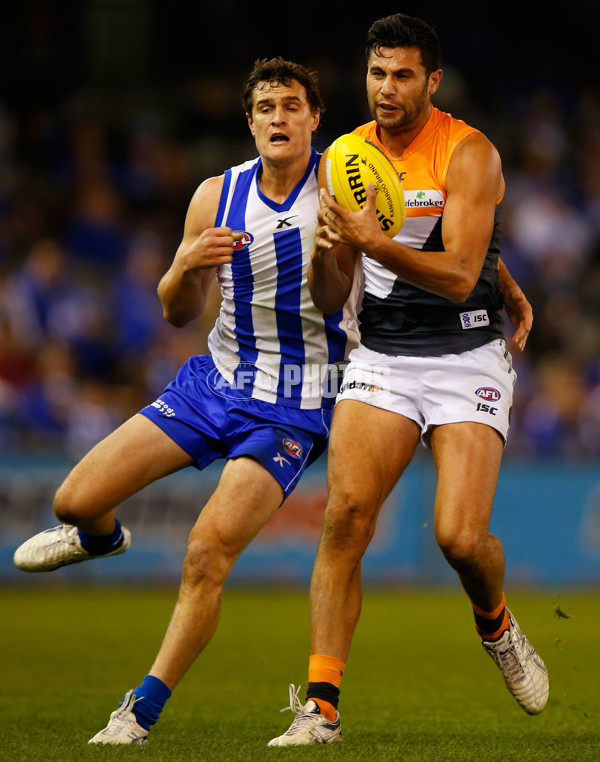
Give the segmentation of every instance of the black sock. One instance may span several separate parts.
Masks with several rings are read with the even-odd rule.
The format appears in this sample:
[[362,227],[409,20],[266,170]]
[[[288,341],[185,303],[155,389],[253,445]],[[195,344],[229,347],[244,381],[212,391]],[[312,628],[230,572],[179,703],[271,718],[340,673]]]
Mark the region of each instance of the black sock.
[[340,689],[331,683],[327,682],[309,682],[307,688],[306,697],[307,701],[312,698],[316,698],[321,699],[330,703],[337,709],[339,700]]

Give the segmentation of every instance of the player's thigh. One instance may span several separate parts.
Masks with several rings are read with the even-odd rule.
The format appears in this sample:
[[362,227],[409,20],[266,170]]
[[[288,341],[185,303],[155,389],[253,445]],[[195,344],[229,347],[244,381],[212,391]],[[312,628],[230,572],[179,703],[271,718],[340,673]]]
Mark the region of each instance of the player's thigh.
[[228,460],[224,468],[217,488],[202,510],[190,536],[190,549],[196,547],[199,553],[207,554],[207,546],[225,556],[234,559],[252,540],[281,505],[284,493],[280,484],[258,461],[248,457],[239,457]]
[[435,506],[435,526],[438,539],[465,531],[471,533],[487,532],[499,473],[504,444],[499,432],[487,425],[473,422],[464,422],[442,425],[434,428],[431,437],[431,446],[437,471],[438,479]]
[[136,414],[92,448],[72,470],[57,492],[55,506],[63,505],[81,516],[95,516],[116,506],[145,486],[167,475],[192,464],[192,458],[158,427],[143,415]]
[[336,406],[333,418],[328,457],[328,483],[331,503],[339,499],[353,504],[353,509],[368,508],[377,511],[412,459],[420,438],[420,428],[414,421],[402,415],[355,400],[342,400]]

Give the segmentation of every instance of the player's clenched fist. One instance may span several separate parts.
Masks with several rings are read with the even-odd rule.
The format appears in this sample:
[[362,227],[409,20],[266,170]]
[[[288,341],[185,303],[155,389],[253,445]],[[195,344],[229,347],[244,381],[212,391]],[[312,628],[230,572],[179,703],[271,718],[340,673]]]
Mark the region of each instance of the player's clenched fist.
[[192,269],[216,267],[231,262],[235,243],[240,240],[243,234],[242,232],[234,232],[228,227],[213,227],[206,229],[198,236],[189,242],[186,246],[180,247],[178,254],[181,264],[186,271]]
[[174,325],[181,326],[196,318],[203,312],[209,288],[218,267],[232,261],[235,242],[241,239],[243,232],[234,232],[228,227],[207,227],[199,233],[195,230],[188,230],[179,247],[171,266],[159,283],[158,292],[162,304],[164,317]]

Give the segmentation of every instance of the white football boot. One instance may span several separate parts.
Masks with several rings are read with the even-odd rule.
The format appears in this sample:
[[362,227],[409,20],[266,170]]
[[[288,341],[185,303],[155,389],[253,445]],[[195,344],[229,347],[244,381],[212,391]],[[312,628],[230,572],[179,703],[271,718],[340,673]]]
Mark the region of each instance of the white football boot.
[[147,739],[148,731],[140,726],[134,713],[131,711],[137,699],[132,689],[125,696],[121,705],[117,710],[111,713],[108,725],[87,742],[90,744],[110,744],[114,745],[131,744],[145,744]]
[[32,572],[44,572],[53,570],[63,566],[82,562],[90,559],[106,557],[123,553],[131,546],[131,532],[122,526],[122,542],[113,550],[105,554],[95,555],[90,554],[82,547],[78,533],[78,529],[74,526],[63,524],[56,527],[38,533],[25,542],[15,551],[13,559],[15,565],[22,570]]
[[549,693],[549,681],[547,669],[543,661],[529,642],[509,610],[508,612],[510,627],[499,640],[491,642],[483,641],[482,644],[502,672],[508,689],[523,709],[530,715],[540,714],[547,704]]
[[289,685],[290,706],[280,710],[285,712],[289,709],[295,713],[296,717],[289,728],[284,734],[269,741],[268,746],[286,746],[324,744],[343,741],[342,737],[339,713],[337,713],[336,720],[332,722],[322,715],[316,702],[310,699],[303,706],[298,696],[301,686],[297,690],[293,684]]

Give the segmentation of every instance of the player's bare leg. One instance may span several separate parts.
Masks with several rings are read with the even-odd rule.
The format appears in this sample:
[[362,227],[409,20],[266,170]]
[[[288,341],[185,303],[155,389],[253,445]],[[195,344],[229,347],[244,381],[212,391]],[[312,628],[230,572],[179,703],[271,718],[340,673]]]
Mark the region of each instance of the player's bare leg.
[[144,743],[150,726],[156,722],[163,706],[174,688],[211,639],[218,624],[223,586],[236,559],[280,506],[283,498],[283,490],[276,480],[255,460],[241,457],[226,463],[218,487],[203,509],[190,535],[177,602],[160,649],[149,673],[139,687],[128,692],[120,708],[112,713],[108,725],[89,741],[93,744],[121,744]]
[[503,448],[502,440],[496,431],[485,425],[467,422],[440,426],[432,432],[431,444],[438,473],[438,485],[435,507],[435,528],[437,540],[447,560],[457,572],[462,585],[472,602],[478,630],[486,650],[501,670],[508,689],[525,711],[536,715],[546,707],[549,691],[548,675],[544,663],[527,639],[505,604],[503,588],[505,565],[503,548],[499,539],[489,532],[489,524]]
[[310,597],[311,617],[311,655],[306,706],[301,704],[294,686],[290,686],[290,707],[297,716],[286,733],[271,740],[269,746],[300,745],[341,741],[341,731],[336,692],[350,647],[353,634],[360,615],[362,598],[361,561],[374,532],[378,514],[382,504],[412,458],[420,436],[419,427],[408,418],[355,401],[345,400],[336,405],[328,458],[328,474],[329,496],[312,576]]
[[448,563],[455,569],[470,600],[482,609],[492,611],[502,600],[505,564],[503,548],[500,540],[489,532],[489,524],[503,449],[503,441],[495,430],[483,424],[464,422],[436,427],[431,434],[431,446],[438,475],[434,520],[436,539]]
[[360,562],[374,533],[379,509],[412,458],[420,436],[419,428],[414,422],[402,416],[351,400],[344,400],[336,407],[328,458],[328,476],[329,496],[311,582],[311,652],[331,655],[345,662],[348,654],[353,633],[360,614],[362,593]]
[[283,491],[277,481],[257,462],[249,458],[239,458],[226,463],[219,485],[202,511],[190,536],[177,603],[164,639],[150,674],[157,677],[173,689],[214,634],[218,623],[223,585],[235,561],[279,507],[283,499]]
[[110,529],[114,521],[114,509],[126,499],[152,482],[192,464],[193,460],[166,434],[144,415],[136,414],[94,447],[72,470],[57,491],[54,502],[54,513],[60,520],[74,525],[90,534],[100,534]]
[[[143,415],[137,414],[99,443],[74,467],[56,493],[53,510],[63,525],[41,533],[21,545],[15,553],[15,564],[25,571],[46,571],[93,558],[121,553],[130,546],[130,533],[116,523],[115,510],[118,505],[149,483],[191,464],[192,458],[158,427]],[[113,549],[111,538],[114,532],[116,544]],[[88,536],[86,540],[78,530]]]

